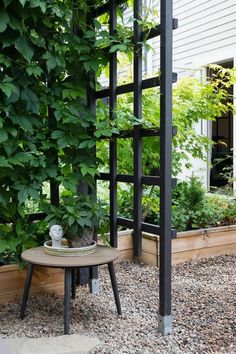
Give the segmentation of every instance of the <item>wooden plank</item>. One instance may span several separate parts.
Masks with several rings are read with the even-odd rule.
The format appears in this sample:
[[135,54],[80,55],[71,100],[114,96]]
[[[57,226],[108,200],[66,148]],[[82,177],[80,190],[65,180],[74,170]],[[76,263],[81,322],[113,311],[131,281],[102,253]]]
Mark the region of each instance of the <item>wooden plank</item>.
[[236,242],[235,244],[225,245],[213,247],[204,248],[195,250],[191,250],[189,251],[176,253],[172,255],[172,263],[175,264],[179,264],[189,260],[200,258],[227,254],[236,254]]
[[12,265],[8,265],[0,266],[0,273],[5,272],[3,273],[14,271],[19,270],[19,267],[15,264],[10,264]]
[[158,240],[156,239],[152,239],[154,240],[143,238],[143,251],[151,254],[156,255],[158,254]]
[[[31,287],[29,297],[38,295],[43,294],[54,294],[58,296],[62,296],[64,292],[64,283],[57,283],[55,284],[50,284],[46,285],[43,287]],[[22,299],[23,292],[23,288],[19,289],[15,289],[11,291],[1,292],[0,295],[0,304],[5,304],[8,302],[16,300],[17,301]]]
[[[64,290],[64,272],[62,269],[58,269],[39,267],[35,267],[33,275],[31,287],[30,291],[30,295],[35,295],[44,293],[49,294],[55,293],[56,294],[61,294]],[[1,267],[0,280],[0,303],[3,304],[16,298],[21,298],[22,296],[26,274],[26,270],[20,271],[17,265],[12,265],[10,266],[5,266]],[[5,268],[5,273],[3,268]]]
[[201,248],[208,247],[208,244],[206,235],[196,235],[198,236],[194,236],[179,238],[172,240],[172,253],[182,252],[184,251],[197,249]]
[[157,266],[158,264],[158,256],[156,255],[151,254],[147,252],[142,252],[142,256],[140,257],[134,258],[136,259],[140,262],[154,266]]
[[208,247],[224,245],[232,244],[236,243],[236,232],[234,231],[229,231],[227,232],[222,232],[209,234],[207,238],[208,238]]
[[129,249],[131,250],[125,250],[121,251],[119,258],[115,261],[117,262],[120,262],[126,260],[133,260],[133,249]]
[[118,236],[118,248],[120,251],[125,250],[129,250],[133,248],[133,236],[131,235],[125,235],[123,236]]
[[236,233],[233,229],[232,231],[211,232],[211,233],[195,235],[186,234],[188,235],[185,237],[179,237],[172,242],[172,247],[173,253],[183,252],[185,251],[198,249],[202,248],[206,248],[214,246],[223,245],[227,244],[225,245],[236,243]]

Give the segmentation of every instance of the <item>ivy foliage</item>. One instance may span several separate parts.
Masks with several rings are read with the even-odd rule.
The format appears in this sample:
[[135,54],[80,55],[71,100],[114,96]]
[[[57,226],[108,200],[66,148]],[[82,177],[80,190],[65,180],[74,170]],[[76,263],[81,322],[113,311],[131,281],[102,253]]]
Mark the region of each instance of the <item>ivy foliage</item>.
[[[108,63],[108,55],[98,40],[101,36],[102,27],[97,20],[88,24],[87,18],[90,11],[103,1],[94,2],[93,6],[88,6],[88,1],[50,0],[3,0],[0,5],[0,136],[0,206],[1,214],[0,237],[0,253],[8,249],[18,254],[26,248],[34,246],[37,242],[37,228],[41,228],[40,223],[34,224],[27,223],[27,206],[30,201],[40,201],[44,183],[50,181],[60,184],[67,192],[73,194],[77,192],[78,184],[82,181],[93,187],[97,169],[98,161],[93,151],[99,135],[111,135],[111,127],[109,123],[97,124],[94,113],[88,108],[87,89],[95,87],[95,75]],[[118,41],[108,36],[111,46]]]

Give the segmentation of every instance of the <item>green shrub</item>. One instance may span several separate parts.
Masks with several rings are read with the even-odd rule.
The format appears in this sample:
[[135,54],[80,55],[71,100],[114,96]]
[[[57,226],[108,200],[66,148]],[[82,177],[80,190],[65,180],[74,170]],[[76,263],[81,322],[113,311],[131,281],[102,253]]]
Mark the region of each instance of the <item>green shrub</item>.
[[[172,221],[172,226],[178,230],[176,231],[183,231],[232,224],[236,224],[236,201],[225,196],[207,193],[200,179],[192,175],[188,180],[179,183],[173,192]],[[155,224],[159,224],[160,220],[159,188],[155,187],[151,188],[149,187],[143,191],[143,221]],[[129,218],[133,218],[133,189],[131,186],[130,189],[124,188],[119,188],[118,195],[119,215]]]
[[[149,223],[159,224],[160,199],[159,198],[159,188],[155,187],[152,188],[148,187],[143,190],[142,207],[142,220]],[[124,187],[118,189],[118,215],[128,218],[133,218],[133,185],[128,188]]]
[[192,176],[188,181],[180,182],[175,190],[173,194],[173,225],[178,231],[182,231],[202,228],[206,228],[219,225],[222,223],[225,218],[225,213],[228,207],[228,203],[226,199],[215,195],[212,196],[208,195],[202,184],[201,180],[199,178]]

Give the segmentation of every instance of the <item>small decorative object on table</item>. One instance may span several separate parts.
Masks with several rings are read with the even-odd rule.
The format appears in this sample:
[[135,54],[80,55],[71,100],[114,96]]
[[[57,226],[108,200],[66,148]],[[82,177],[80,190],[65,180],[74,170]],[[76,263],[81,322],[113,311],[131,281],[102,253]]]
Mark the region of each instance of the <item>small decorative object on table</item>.
[[61,242],[63,235],[63,230],[61,226],[62,225],[53,225],[50,227],[50,231],[49,234],[52,239],[52,247],[57,248],[61,248]]
[[[61,203],[57,206],[47,204],[42,207],[43,211],[46,212],[47,216],[45,220],[49,222],[50,227],[50,234],[52,241],[45,242],[44,246],[44,250],[47,254],[65,256],[67,255],[72,256],[79,256],[91,254],[95,251],[97,243],[94,239],[95,232],[101,231],[100,225],[105,223],[106,218],[104,209],[89,196],[81,195],[76,196],[72,195],[61,196]],[[66,240],[60,240],[64,233]]]

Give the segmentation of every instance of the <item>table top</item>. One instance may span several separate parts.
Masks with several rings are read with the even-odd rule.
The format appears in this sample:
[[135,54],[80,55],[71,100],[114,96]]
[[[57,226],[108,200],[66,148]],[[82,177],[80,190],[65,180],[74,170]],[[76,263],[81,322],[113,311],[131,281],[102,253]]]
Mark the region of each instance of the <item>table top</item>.
[[22,253],[21,258],[28,263],[44,266],[53,267],[60,268],[58,267],[65,268],[82,267],[95,266],[99,265],[106,264],[113,261],[119,257],[120,253],[118,249],[110,247],[97,245],[95,253],[84,256],[54,256],[46,254],[43,250],[43,247],[39,247],[33,248],[27,250]]

